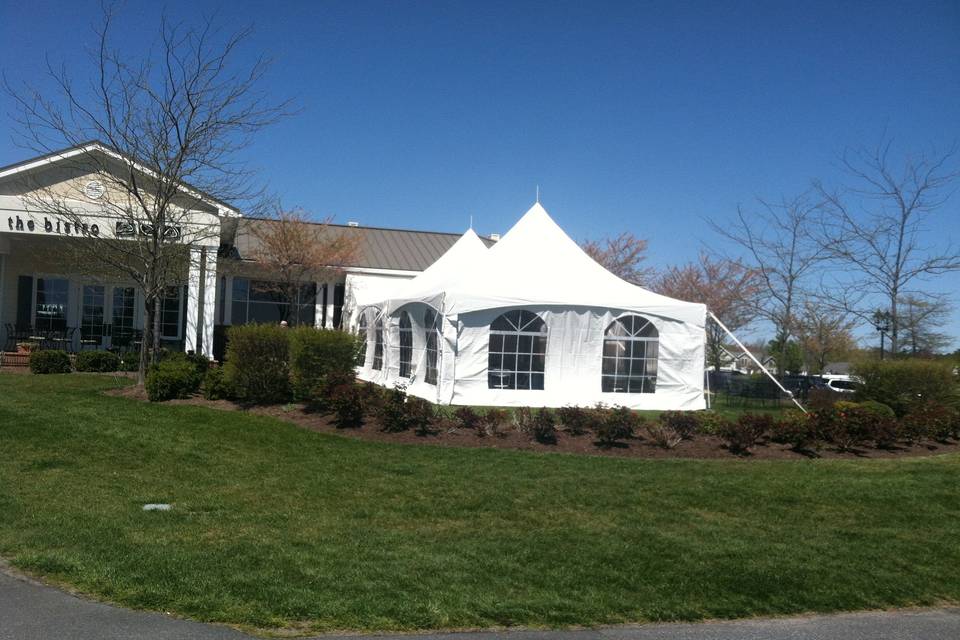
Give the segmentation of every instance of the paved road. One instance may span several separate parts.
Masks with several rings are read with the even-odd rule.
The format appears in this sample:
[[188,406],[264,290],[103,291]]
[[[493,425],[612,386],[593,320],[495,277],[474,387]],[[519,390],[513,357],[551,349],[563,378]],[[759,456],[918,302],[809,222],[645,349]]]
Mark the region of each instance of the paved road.
[[[960,639],[960,608],[847,614],[840,615],[689,624],[664,624],[615,627],[592,630],[555,632],[527,631],[433,634],[426,636],[397,635],[375,637],[379,640],[954,640]],[[0,566],[0,640],[196,640],[251,640],[249,636],[228,628],[186,621],[154,613],[139,612],[88,601],[58,590],[17,576]],[[325,636],[323,640],[365,640],[357,636]]]

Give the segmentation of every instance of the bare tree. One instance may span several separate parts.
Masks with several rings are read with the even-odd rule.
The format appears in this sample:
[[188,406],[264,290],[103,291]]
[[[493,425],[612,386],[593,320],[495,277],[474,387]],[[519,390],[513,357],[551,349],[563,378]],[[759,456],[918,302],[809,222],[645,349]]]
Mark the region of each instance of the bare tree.
[[945,351],[953,341],[949,335],[937,330],[948,324],[952,307],[946,297],[930,295],[905,295],[899,302],[901,338],[900,352],[914,356],[931,356]]
[[852,332],[855,323],[846,314],[840,313],[828,306],[822,305],[813,300],[807,300],[798,318],[797,331],[804,358],[811,373],[822,374],[827,364],[838,359],[848,357],[858,348]]
[[609,271],[621,278],[636,285],[644,285],[653,275],[653,268],[640,266],[646,258],[648,244],[647,240],[635,237],[632,233],[624,232],[615,237],[609,237],[599,241],[588,240],[582,243],[581,248],[596,261]]
[[891,142],[884,141],[874,149],[845,153],[841,160],[850,178],[850,185],[831,189],[820,182],[814,183],[821,200],[822,222],[819,241],[822,247],[838,267],[839,274],[831,298],[833,304],[867,320],[874,311],[878,297],[890,313],[891,353],[900,351],[900,334],[903,322],[900,306],[905,296],[917,293],[916,285],[933,276],[960,269],[960,250],[955,246],[944,246],[938,249],[924,245],[924,234],[934,221],[934,216],[946,203],[960,172],[953,166],[958,148],[907,157],[899,167],[890,158]]
[[[160,302],[168,286],[182,282],[190,246],[217,244],[218,213],[231,211],[224,203],[250,201],[259,193],[251,187],[252,174],[238,160],[238,153],[248,146],[252,135],[289,113],[288,104],[271,102],[258,87],[269,65],[263,58],[246,67],[233,62],[239,48],[251,33],[248,28],[223,38],[208,19],[195,28],[161,20],[158,45],[147,53],[131,53],[115,48],[110,37],[115,13],[107,6],[92,55],[97,71],[90,83],[77,83],[65,67],[48,64],[48,75],[55,91],[46,91],[25,83],[15,87],[5,78],[4,85],[18,106],[19,133],[26,146],[43,153],[67,146],[83,150],[71,160],[78,174],[92,167],[105,192],[94,205],[81,206],[49,189],[37,189],[34,206],[77,228],[88,229],[91,215],[111,221],[110,228],[74,244],[86,261],[123,274],[142,291],[146,309],[138,380],[142,383],[147,364],[159,345]],[[198,214],[206,209],[200,203],[217,203],[210,216]]]
[[[739,261],[721,258],[713,258],[702,252],[697,262],[667,269],[660,277],[653,288],[659,293],[683,300],[702,303],[732,331],[743,329],[757,318],[757,299],[763,288],[762,275],[755,269],[746,266]],[[707,363],[719,372],[724,352],[725,332],[717,323],[708,320],[706,332]]]
[[[748,256],[746,261],[760,274],[761,292],[757,299],[759,315],[769,321],[775,330],[772,343],[785,350],[796,335],[796,317],[807,293],[807,282],[814,274],[825,253],[811,234],[815,226],[817,211],[816,203],[806,193],[790,199],[783,198],[778,204],[758,199],[759,208],[749,212],[738,206],[736,220],[722,222],[710,221],[711,227],[718,233],[734,243]],[[777,354],[777,362],[785,362],[785,353]]]
[[318,281],[337,271],[354,259],[359,248],[359,236],[351,230],[331,227],[331,217],[319,223],[312,223],[307,213],[302,210],[287,210],[277,209],[274,219],[251,225],[251,233],[258,243],[251,255],[267,279],[258,284],[280,297],[283,320],[288,320],[289,311],[298,298],[301,287],[306,283]]

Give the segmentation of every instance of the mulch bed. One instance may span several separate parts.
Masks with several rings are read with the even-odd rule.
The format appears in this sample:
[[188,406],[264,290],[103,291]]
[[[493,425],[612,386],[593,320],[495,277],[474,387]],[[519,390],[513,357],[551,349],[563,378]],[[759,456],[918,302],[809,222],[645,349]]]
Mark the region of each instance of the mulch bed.
[[[855,452],[843,452],[827,447],[816,453],[799,453],[782,444],[767,442],[756,446],[748,456],[738,456],[725,449],[723,440],[715,436],[699,435],[692,440],[683,441],[675,449],[665,449],[644,438],[642,433],[614,447],[599,447],[591,434],[576,436],[559,431],[557,444],[549,445],[536,442],[530,434],[518,432],[511,424],[503,425],[500,435],[480,437],[474,431],[460,428],[451,423],[438,425],[434,434],[422,436],[411,431],[396,433],[382,432],[376,418],[368,417],[363,427],[352,429],[337,428],[330,415],[310,411],[302,404],[295,404],[247,407],[228,400],[213,401],[195,396],[188,399],[167,401],[167,404],[199,406],[230,411],[240,411],[273,417],[313,431],[372,441],[433,446],[491,448],[543,452],[554,452],[630,458],[673,459],[745,459],[749,460],[782,459],[800,460],[812,457],[840,459],[878,459],[937,455],[960,451],[960,442],[941,443],[905,444],[890,450],[866,448]],[[106,392],[111,395],[147,401],[144,389],[136,387],[126,387]]]

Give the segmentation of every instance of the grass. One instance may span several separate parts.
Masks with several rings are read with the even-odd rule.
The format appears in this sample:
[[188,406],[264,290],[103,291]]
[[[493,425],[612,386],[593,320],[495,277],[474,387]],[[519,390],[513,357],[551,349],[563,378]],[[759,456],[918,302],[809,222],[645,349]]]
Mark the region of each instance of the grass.
[[[175,612],[203,620],[306,631],[457,628],[502,625],[560,626],[654,620],[685,620],[932,604],[960,601],[960,456],[874,461],[645,461],[487,450],[388,445],[314,433],[268,418],[195,407],[154,405],[100,395],[113,379],[75,374],[63,376],[0,375],[0,553],[24,569],[123,605]],[[172,502],[171,512],[142,512],[147,502]]]

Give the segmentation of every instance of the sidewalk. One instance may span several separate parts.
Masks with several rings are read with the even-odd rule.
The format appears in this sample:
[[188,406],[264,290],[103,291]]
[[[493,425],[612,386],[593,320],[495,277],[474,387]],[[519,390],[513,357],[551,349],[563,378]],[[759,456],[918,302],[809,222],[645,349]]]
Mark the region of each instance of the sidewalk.
[[[878,612],[688,624],[664,624],[634,625],[575,631],[526,631],[443,633],[419,635],[377,635],[376,640],[830,640],[960,640],[960,608],[935,609]],[[250,640],[250,636],[226,627],[182,620],[160,614],[130,610],[85,600],[48,586],[7,573],[0,566],[0,640],[147,640]],[[364,640],[362,636],[321,636],[325,640]]]

